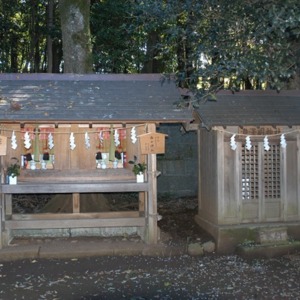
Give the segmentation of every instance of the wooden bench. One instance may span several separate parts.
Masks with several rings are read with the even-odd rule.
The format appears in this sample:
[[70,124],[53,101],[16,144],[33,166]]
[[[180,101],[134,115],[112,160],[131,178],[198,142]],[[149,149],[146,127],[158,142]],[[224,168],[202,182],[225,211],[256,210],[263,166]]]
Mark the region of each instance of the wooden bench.
[[[144,211],[144,207],[138,211],[99,212],[83,213],[80,212],[80,193],[87,193],[137,192],[144,196],[144,200],[149,198],[151,179],[143,183],[136,183],[135,178],[130,170],[122,169],[96,170],[71,170],[66,171],[56,170],[22,170],[21,174],[18,178],[18,185],[1,184],[0,189],[2,205],[3,209],[2,218],[4,222],[5,231],[10,232],[13,230],[28,229],[60,229],[114,227],[137,227],[146,229],[149,225],[149,220],[154,217],[149,215],[148,210]],[[45,213],[23,214],[13,214],[12,209],[12,194],[72,194],[73,208],[73,213]],[[152,243],[156,243],[157,238],[150,240],[151,235],[147,234],[146,242]]]

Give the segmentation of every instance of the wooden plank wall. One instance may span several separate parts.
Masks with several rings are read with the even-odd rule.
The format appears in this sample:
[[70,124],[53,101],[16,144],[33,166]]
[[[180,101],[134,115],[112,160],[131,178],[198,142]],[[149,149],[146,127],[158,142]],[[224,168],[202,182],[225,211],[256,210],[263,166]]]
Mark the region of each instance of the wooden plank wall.
[[[108,153],[110,140],[106,137],[103,141],[103,144],[100,145],[99,135],[101,127],[104,131],[110,132],[110,124],[97,124],[90,129],[88,124],[84,125],[72,124],[74,125],[64,124],[59,124],[57,128],[52,125],[48,125],[53,127],[54,132],[53,134],[54,146],[53,150],[45,149],[45,145],[47,146],[47,140],[39,140],[40,155],[45,151],[55,155],[55,169],[65,170],[72,169],[96,169],[96,162],[95,157],[97,152]],[[3,130],[1,134],[8,137],[7,155],[3,157],[3,166],[6,167],[10,162],[12,157],[16,157],[21,161],[21,155],[28,153],[34,154],[34,140],[31,141],[32,145],[30,149],[25,149],[23,137],[24,137],[24,133],[20,127],[20,125],[6,125],[7,131]],[[139,161],[146,161],[146,157],[140,155],[139,145],[138,140],[134,145],[131,141],[130,136],[131,128],[135,126],[137,135],[146,133],[147,125],[132,124],[128,124],[126,131],[126,139],[121,140],[121,144],[120,148],[127,153],[127,161],[132,160],[134,155],[137,155]],[[11,148],[11,137],[13,129],[15,131],[18,146],[15,150]],[[72,131],[74,134],[76,146],[74,150],[70,150],[70,135]],[[89,133],[90,148],[88,150],[85,145],[85,132]],[[31,131],[36,127],[33,125],[25,126],[24,130],[29,130]],[[122,128],[122,124],[116,124],[115,127]],[[131,169],[133,166],[126,166]],[[43,127],[47,127],[45,124]]]
[[[240,185],[236,183],[240,182],[239,174],[240,172],[239,158],[240,152],[240,146],[234,151],[232,150],[228,141],[229,136],[224,144],[224,189],[223,198],[219,200],[223,202],[222,206],[223,208],[219,215],[219,222],[223,224],[234,223],[238,221],[240,217],[239,211],[240,201]],[[223,170],[220,167],[219,171]]]
[[200,171],[201,177],[199,178],[201,185],[201,190],[199,190],[199,201],[201,201],[198,206],[198,214],[206,219],[210,221],[217,222],[218,218],[218,204],[217,181],[218,166],[217,163],[217,133],[213,131],[208,132],[206,129],[200,129],[199,153]]
[[299,178],[298,173],[300,168],[299,159],[299,134],[295,141],[286,142],[288,143],[286,150],[286,189],[285,210],[286,220],[292,221],[293,220],[300,220],[299,207]]

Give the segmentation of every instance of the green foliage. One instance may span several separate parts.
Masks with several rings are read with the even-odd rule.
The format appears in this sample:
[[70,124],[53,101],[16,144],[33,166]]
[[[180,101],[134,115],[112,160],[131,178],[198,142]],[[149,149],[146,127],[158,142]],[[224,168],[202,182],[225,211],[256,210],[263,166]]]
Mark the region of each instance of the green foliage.
[[[289,82],[300,75],[300,2],[296,0],[249,0],[245,1],[235,0],[174,0],[170,1],[152,0],[93,0],[91,6],[91,27],[94,71],[101,73],[136,73],[145,72],[176,73],[177,85],[193,90],[195,98],[186,97],[180,105],[196,105],[201,101],[214,99],[214,93],[220,89],[229,89],[234,92],[240,89],[285,89]],[[55,72],[60,71],[59,67],[62,63],[61,32],[56,0],[54,0],[54,22],[51,28],[47,26],[47,0],[18,0],[8,1],[0,0],[0,72],[43,72],[47,70],[46,37],[50,35],[54,43],[54,60],[56,65]]]
[[19,176],[20,174],[20,169],[19,160],[15,157],[12,158],[12,163],[8,166],[7,171],[7,175],[9,176],[16,177],[14,176]]
[[133,15],[134,9],[132,1],[128,0],[114,0],[112,1],[98,1],[93,4],[91,10],[91,30],[93,38],[93,44],[94,66],[96,72],[103,73],[121,73],[136,72],[139,67],[140,62],[139,61],[142,54],[139,48],[140,44],[139,41],[142,37],[140,35],[140,31],[138,27],[134,26],[134,17]]
[[185,85],[195,91],[196,98],[186,100],[194,104],[202,100],[206,100],[209,94],[225,88],[230,89],[234,92],[240,89],[257,89],[268,88],[280,90],[285,87],[288,81],[300,71],[299,54],[300,2],[295,0],[281,1],[240,1],[236,0],[230,1],[222,0],[220,1],[207,1],[200,11],[196,11],[197,15],[192,24],[192,31],[196,34],[188,35],[192,49],[189,58],[194,71],[189,74],[184,70],[178,73],[178,80],[185,83]]
[[133,168],[132,170],[135,175],[137,175],[141,173],[144,173],[145,172],[147,168],[147,164],[143,162],[144,163],[141,163],[137,162],[137,158],[138,157],[134,156],[134,161],[129,161],[129,164],[133,164]]

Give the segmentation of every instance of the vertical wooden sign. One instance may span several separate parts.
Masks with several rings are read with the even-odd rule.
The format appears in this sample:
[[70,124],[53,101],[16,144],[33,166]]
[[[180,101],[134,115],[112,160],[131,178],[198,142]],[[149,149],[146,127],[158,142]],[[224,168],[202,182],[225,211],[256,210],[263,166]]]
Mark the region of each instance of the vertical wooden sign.
[[155,133],[149,133],[143,134],[138,136],[140,141],[140,144],[141,154],[161,154],[165,153],[165,138],[167,135],[159,133],[153,132]]
[[7,137],[5,136],[0,136],[0,155],[6,155],[7,153]]

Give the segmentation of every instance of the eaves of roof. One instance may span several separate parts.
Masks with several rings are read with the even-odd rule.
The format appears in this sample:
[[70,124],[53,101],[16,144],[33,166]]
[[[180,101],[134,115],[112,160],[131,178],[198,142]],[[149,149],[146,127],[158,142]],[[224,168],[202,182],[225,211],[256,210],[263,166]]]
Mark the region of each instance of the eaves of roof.
[[81,123],[91,122],[96,123],[113,123],[117,122],[132,123],[150,122],[165,123],[183,123],[192,121],[192,114],[190,110],[177,107],[173,104],[180,99],[180,94],[174,82],[162,81],[162,76],[158,74],[106,74],[102,75],[92,74],[38,74],[0,74],[0,122],[6,122],[10,123],[23,122],[38,123],[42,122]]
[[234,94],[228,91],[222,91],[217,94],[216,100],[202,102],[196,112],[204,127],[210,128],[214,126],[264,126],[268,125],[275,126],[291,126],[300,125],[300,90],[284,91],[278,93],[275,91],[243,91],[234,93]]

